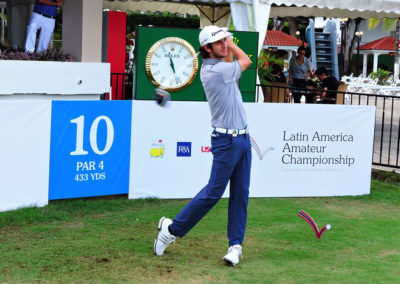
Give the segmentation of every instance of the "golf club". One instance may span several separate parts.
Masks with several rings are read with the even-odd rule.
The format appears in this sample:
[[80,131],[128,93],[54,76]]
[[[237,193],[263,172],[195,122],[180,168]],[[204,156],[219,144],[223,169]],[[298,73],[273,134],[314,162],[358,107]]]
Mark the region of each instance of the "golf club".
[[[159,106],[165,106],[168,101],[169,101],[171,96],[169,92],[165,90],[168,87],[160,85],[159,88],[155,88],[154,93],[154,98]],[[197,52],[194,56],[186,60],[180,69],[177,70],[177,72],[168,77],[166,81],[168,81],[174,77],[175,77],[181,73],[184,69],[186,66],[188,62],[192,61],[198,56],[199,52]]]

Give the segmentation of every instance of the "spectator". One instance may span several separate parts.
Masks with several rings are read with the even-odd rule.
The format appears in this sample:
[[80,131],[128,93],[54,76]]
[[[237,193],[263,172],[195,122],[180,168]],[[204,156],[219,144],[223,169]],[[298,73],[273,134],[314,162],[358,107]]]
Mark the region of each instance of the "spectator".
[[286,83],[286,78],[283,72],[282,67],[278,64],[273,64],[272,66],[272,70],[271,72],[274,77],[274,80],[275,82]]
[[29,25],[28,25],[26,41],[25,46],[25,52],[35,52],[36,34],[39,29],[40,30],[39,43],[38,41],[37,51],[39,52],[47,49],[54,31],[57,13],[57,8],[63,5],[63,0],[36,0],[33,12],[31,16]]
[[336,78],[329,75],[325,67],[319,67],[315,72],[315,74],[321,82],[320,87],[322,90],[320,94],[321,95],[321,99],[320,103],[331,104],[335,104],[336,100],[337,91],[338,89],[339,83]]
[[[297,89],[300,88],[306,89],[306,79],[305,75],[312,72],[312,67],[311,62],[306,56],[305,58],[306,48],[303,46],[299,46],[296,57],[292,57],[290,61],[289,72],[289,82],[292,87],[297,87],[292,92],[294,100],[294,103],[300,103],[301,98],[302,94],[306,94],[306,92]],[[314,103],[313,95],[311,93],[310,96],[306,96],[306,103]]]

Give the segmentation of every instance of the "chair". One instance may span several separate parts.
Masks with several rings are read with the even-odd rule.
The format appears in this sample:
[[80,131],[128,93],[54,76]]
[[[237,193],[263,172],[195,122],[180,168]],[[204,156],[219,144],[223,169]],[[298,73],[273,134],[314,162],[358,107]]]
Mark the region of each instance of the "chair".
[[264,97],[264,102],[267,103],[284,103],[288,101],[286,95],[287,87],[288,87],[287,83],[273,82],[272,82],[270,86],[266,86],[262,87],[262,89]]
[[386,81],[386,85],[392,86],[394,83],[395,82],[394,77],[392,74],[390,77],[389,75],[389,77]]
[[396,87],[400,86],[400,80],[399,79],[395,79],[393,78],[390,86],[392,87]]
[[347,89],[348,86],[349,85],[342,82],[339,82],[338,90],[337,90],[338,92],[336,96],[336,104],[344,104],[345,98],[345,93]]

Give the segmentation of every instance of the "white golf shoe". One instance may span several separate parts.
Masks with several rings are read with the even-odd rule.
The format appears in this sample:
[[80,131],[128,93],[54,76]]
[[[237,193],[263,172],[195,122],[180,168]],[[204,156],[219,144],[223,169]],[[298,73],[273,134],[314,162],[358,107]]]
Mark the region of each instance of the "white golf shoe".
[[162,256],[163,255],[165,250],[170,243],[175,242],[176,237],[169,232],[168,228],[171,223],[172,225],[172,220],[168,218],[164,217],[162,217],[159,221],[158,228],[159,232],[157,237],[154,242],[153,251],[154,249],[154,254],[158,256]]
[[234,246],[230,246],[227,253],[223,258],[224,261],[228,264],[235,266],[239,263],[239,259],[242,258],[242,249],[241,245],[232,245]]

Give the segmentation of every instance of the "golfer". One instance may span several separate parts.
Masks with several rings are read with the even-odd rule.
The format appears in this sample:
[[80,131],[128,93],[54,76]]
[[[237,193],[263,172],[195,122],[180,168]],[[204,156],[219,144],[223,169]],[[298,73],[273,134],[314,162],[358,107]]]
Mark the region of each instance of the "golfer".
[[[244,239],[247,217],[247,209],[249,192],[251,161],[251,145],[242,98],[238,85],[242,72],[248,68],[251,62],[248,56],[237,46],[231,41],[231,34],[224,29],[216,26],[207,26],[201,30],[199,37],[200,45],[199,51],[203,61],[200,76],[210,108],[213,131],[211,135],[211,151],[213,155],[212,167],[209,182],[176,216],[174,220],[163,217],[159,220],[158,228],[159,232],[154,244],[154,251],[155,255],[161,256],[168,245],[178,237],[183,237],[194,227],[221,198],[230,180],[230,192],[228,214],[228,230],[229,248],[227,253],[223,258],[228,264],[237,265],[242,254],[242,249],[241,245]],[[232,61],[232,53],[236,60]]]

